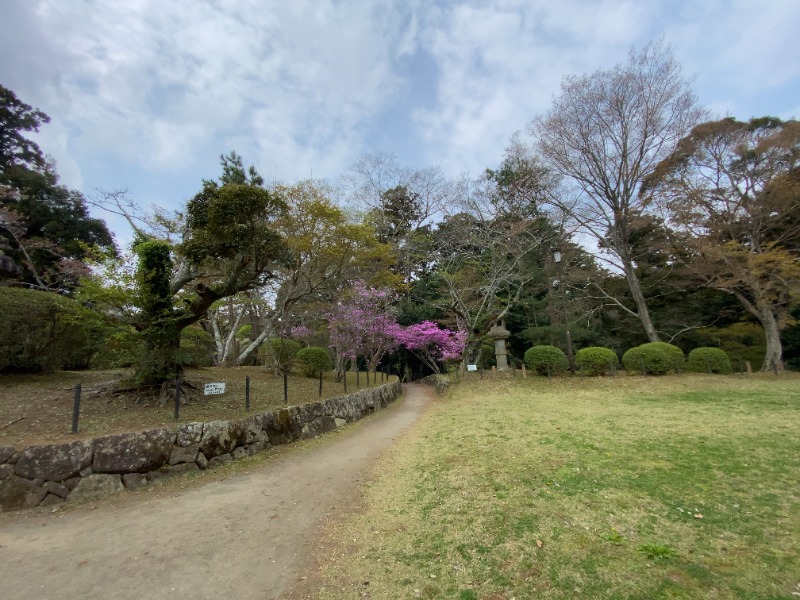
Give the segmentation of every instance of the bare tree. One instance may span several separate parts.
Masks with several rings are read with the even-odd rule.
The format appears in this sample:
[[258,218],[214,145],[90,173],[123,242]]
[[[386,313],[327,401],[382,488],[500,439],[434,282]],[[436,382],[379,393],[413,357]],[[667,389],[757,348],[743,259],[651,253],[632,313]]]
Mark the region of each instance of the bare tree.
[[436,241],[436,274],[443,284],[448,311],[454,315],[458,328],[469,333],[465,357],[471,359],[482,336],[499,320],[504,318],[540,275],[531,266],[544,247],[556,247],[559,243],[557,230],[539,208],[543,198],[559,183],[557,178],[512,137],[503,163],[497,171],[488,170],[483,177],[473,183],[460,202],[453,206],[455,212],[447,216],[439,225],[434,236]]
[[574,194],[550,198],[555,205],[576,222],[583,234],[595,239],[599,248],[598,257],[607,261],[624,273],[635,307],[635,311],[607,293],[608,299],[639,319],[649,339],[657,342],[659,337],[649,313],[646,299],[636,272],[636,259],[630,240],[630,223],[647,210],[638,193],[642,181],[704,115],[668,46],[657,40],[638,52],[631,50],[627,63],[587,75],[567,77],[549,112],[531,122],[529,130],[547,164],[574,184]]
[[410,227],[414,229],[443,213],[445,208],[455,197],[454,189],[451,181],[447,179],[438,167],[414,168],[398,165],[395,155],[387,153],[364,154],[351,167],[349,172],[342,177],[342,190],[364,211],[383,210],[385,201],[385,192],[397,188],[404,188],[417,202]]

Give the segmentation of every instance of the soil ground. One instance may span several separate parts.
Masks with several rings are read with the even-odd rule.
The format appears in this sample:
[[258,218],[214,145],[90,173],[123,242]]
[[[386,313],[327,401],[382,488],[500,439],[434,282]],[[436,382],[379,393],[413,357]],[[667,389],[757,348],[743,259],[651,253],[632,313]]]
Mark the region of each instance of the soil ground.
[[228,598],[270,600],[301,591],[307,594],[313,573],[311,557],[320,527],[354,507],[354,501],[376,458],[391,447],[393,441],[416,421],[432,398],[429,387],[405,384],[402,398],[385,410],[327,436],[233,464],[230,468],[216,469],[151,488],[53,512],[40,510],[0,515],[0,564],[3,570],[2,596],[19,600],[41,600],[67,598],[102,599]]
[[[55,443],[175,425],[174,412],[174,395],[168,397],[164,406],[160,406],[158,395],[130,393],[122,394],[112,393],[130,373],[123,370],[63,372],[26,375],[0,375],[0,446],[10,445],[19,449],[34,444]],[[213,367],[201,369],[186,369],[185,379],[201,391],[206,382],[226,382],[226,392],[222,395],[203,396],[202,391],[193,394],[187,403],[181,407],[179,423],[241,418],[245,417],[245,380],[249,375],[251,382],[251,412],[262,412],[284,404],[283,378],[262,367]],[[298,405],[344,394],[343,382],[335,382],[333,372],[324,374],[322,397],[318,394],[319,380],[297,374],[290,375],[288,381],[288,403]],[[71,434],[75,384],[83,384],[78,434]],[[366,387],[366,373],[361,371],[357,386],[353,372],[348,374],[348,392]],[[378,374],[378,386],[382,378]]]

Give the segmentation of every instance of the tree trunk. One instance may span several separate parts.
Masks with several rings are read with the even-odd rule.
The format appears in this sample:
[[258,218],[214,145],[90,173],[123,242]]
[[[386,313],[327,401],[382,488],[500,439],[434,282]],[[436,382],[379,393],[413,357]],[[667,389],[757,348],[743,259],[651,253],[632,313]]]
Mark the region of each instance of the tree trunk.
[[757,319],[764,329],[766,341],[766,354],[761,368],[762,372],[774,371],[778,372],[782,371],[784,367],[782,359],[782,345],[780,337],[780,330],[777,319],[771,305],[757,294],[753,302],[742,293],[734,289],[733,294],[751,315]]
[[160,385],[164,382],[174,377],[176,364],[178,364],[178,355],[181,332],[181,328],[163,324],[157,321],[142,331],[142,338],[144,342],[144,347],[135,370],[134,381],[140,385]]
[[271,326],[266,326],[262,332],[237,356],[237,365],[241,365],[255,353],[256,353],[262,344],[268,337],[272,330]]
[[650,342],[658,342],[660,339],[651,319],[645,298],[642,292],[639,280],[635,272],[634,266],[631,260],[623,259],[626,279],[633,299],[637,309],[637,315],[641,323]]
[[763,372],[775,371],[779,372],[783,371],[784,367],[782,359],[782,345],[780,337],[780,331],[777,320],[774,313],[768,305],[759,306],[760,321],[765,331],[766,343],[766,353],[761,370]]

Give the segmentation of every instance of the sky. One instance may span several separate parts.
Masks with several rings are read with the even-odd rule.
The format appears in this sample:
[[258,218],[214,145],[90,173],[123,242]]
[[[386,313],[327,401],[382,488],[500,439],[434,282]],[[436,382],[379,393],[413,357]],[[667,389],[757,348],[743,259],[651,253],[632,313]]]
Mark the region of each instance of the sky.
[[[510,136],[548,109],[565,76],[587,74],[625,61],[629,51],[661,37],[671,46],[701,103],[714,115],[743,119],[770,114],[784,118],[800,117],[800,12],[796,0],[499,0],[495,1],[361,0],[0,0],[0,83],[52,118],[34,138],[56,161],[62,183],[91,197],[99,190],[127,189],[132,201],[177,210],[200,189],[202,180],[219,176],[219,155],[234,149],[270,180],[290,182],[312,177],[336,182],[361,154],[383,152],[396,154],[399,164],[414,167],[438,166],[449,176],[476,174],[499,164]],[[123,223],[99,213],[124,240]]]

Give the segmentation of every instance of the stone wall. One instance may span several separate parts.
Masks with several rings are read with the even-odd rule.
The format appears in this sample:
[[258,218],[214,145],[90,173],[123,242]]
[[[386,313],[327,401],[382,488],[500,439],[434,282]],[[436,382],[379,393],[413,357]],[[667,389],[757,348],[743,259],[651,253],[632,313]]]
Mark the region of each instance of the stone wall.
[[298,439],[312,438],[357,420],[370,413],[385,407],[401,394],[400,382],[394,383],[300,406],[290,406],[232,421],[197,422],[143,432],[110,435],[94,439],[54,445],[37,445],[18,450],[12,447],[0,447],[0,511],[56,505],[69,499],[78,500],[145,485],[167,476],[199,470],[267,450],[277,445],[290,443]]

